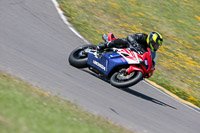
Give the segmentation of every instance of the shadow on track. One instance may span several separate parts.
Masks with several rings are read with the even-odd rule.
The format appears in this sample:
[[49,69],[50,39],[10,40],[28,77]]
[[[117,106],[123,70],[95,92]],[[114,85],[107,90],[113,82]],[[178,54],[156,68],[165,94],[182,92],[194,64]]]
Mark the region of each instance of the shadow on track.
[[[154,103],[162,106],[169,107],[176,110],[178,109],[165,103],[154,98],[148,96],[136,91],[129,88],[121,88],[119,89],[128,93],[143,99]],[[104,77],[97,75],[99,74],[94,73],[89,70],[85,69],[81,69],[81,70],[90,74],[106,82],[110,84],[109,80],[104,78]]]
[[120,89],[131,94],[138,97],[143,99],[146,100],[147,100],[159,105],[169,107],[177,110],[178,109],[165,103],[154,98],[148,96],[136,91],[129,88],[123,88],[125,89]]

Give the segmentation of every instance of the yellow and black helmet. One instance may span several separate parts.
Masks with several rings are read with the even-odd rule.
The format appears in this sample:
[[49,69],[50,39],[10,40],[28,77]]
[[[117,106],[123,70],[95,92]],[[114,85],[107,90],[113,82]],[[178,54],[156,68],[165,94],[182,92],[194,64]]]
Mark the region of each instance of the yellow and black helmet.
[[147,44],[149,44],[150,49],[153,51],[157,51],[162,44],[163,40],[162,35],[157,32],[152,32],[148,35],[147,40]]

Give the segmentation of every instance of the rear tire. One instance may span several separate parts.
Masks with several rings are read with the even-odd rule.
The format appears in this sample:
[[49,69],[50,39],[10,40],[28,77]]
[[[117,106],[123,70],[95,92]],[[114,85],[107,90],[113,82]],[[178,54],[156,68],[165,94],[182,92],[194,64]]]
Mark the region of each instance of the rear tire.
[[70,54],[68,60],[70,64],[71,65],[78,68],[83,68],[87,67],[87,65],[88,55],[86,54],[81,53],[86,49],[88,48],[95,49],[96,49],[96,45],[90,44],[88,45],[84,45],[73,50]]
[[115,72],[111,77],[110,79],[110,83],[114,86],[120,88],[126,88],[132,86],[136,84],[143,79],[143,73],[140,71],[135,71],[135,73],[130,79],[126,80],[121,80],[118,78],[119,72]]

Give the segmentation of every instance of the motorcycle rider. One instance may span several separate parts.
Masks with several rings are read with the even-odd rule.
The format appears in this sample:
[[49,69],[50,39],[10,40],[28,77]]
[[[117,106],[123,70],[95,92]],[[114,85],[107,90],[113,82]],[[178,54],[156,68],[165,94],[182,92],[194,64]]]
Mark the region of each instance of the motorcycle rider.
[[135,33],[137,34],[130,35],[125,38],[121,39],[116,39],[112,41],[107,41],[103,43],[98,44],[97,47],[97,51],[101,51],[105,49],[106,48],[110,48],[114,47],[119,48],[129,48],[133,47],[137,49],[140,53],[141,54],[147,51],[147,48],[150,48],[152,53],[152,58],[154,66],[156,61],[156,52],[162,44],[163,40],[162,35],[160,33],[156,32],[152,32],[148,35],[144,33]]

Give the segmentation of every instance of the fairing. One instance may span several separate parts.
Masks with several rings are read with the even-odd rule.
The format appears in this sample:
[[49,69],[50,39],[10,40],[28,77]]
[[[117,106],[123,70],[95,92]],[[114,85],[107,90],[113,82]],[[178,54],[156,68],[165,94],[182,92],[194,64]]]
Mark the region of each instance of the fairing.
[[[113,69],[118,66],[125,66],[129,65],[129,67],[127,70],[128,73],[130,73],[133,71],[140,71],[143,73],[144,77],[149,77],[153,74],[154,68],[153,64],[152,63],[152,59],[156,61],[157,58],[156,53],[151,51],[149,47],[147,50],[149,51],[142,55],[130,50],[131,48],[129,49],[118,49],[116,52],[104,54],[100,57],[98,56],[96,52],[94,53],[89,53],[88,56],[88,65],[96,69],[102,73],[106,76],[108,76]],[[111,33],[109,33],[108,36],[108,41],[112,41],[113,40],[117,38]]]
[[100,71],[105,75],[108,76],[112,69],[117,66],[122,65],[127,65],[128,63],[120,54],[116,53],[106,54],[101,57],[98,57],[91,53],[89,53],[88,56],[88,65],[93,67]]

